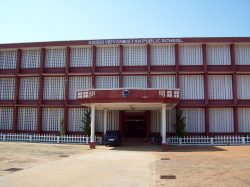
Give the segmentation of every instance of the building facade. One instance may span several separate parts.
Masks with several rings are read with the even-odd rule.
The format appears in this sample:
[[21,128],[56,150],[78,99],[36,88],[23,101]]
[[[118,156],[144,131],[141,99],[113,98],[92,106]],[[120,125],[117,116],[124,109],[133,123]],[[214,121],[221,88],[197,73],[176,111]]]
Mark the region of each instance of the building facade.
[[[84,90],[98,90],[101,94],[97,103],[115,103],[111,99],[102,95],[105,91],[120,90],[119,94],[125,90],[137,90],[144,99],[149,96],[143,96],[144,91],[157,90],[160,95],[160,90],[180,90],[178,99],[165,102],[158,100],[147,98],[147,102],[153,105],[143,105],[145,100],[136,98],[132,103],[125,100],[116,101],[118,107],[111,108],[95,104],[95,132],[101,133],[107,130],[120,130],[123,136],[145,137],[148,133],[162,133],[162,124],[166,130],[166,134],[172,135],[174,131],[173,126],[176,122],[176,112],[183,109],[183,114],[186,118],[186,129],[189,135],[204,135],[208,136],[212,134],[241,135],[250,133],[250,37],[242,38],[173,38],[139,39],[94,40],[8,44],[0,44],[0,133],[59,134],[60,120],[65,117],[64,128],[67,134],[83,134],[81,118],[82,120],[85,110],[92,106],[87,104],[77,96],[77,91]],[[164,104],[171,107],[166,109],[164,118],[160,107],[153,103]],[[127,109],[120,107],[126,105]]]

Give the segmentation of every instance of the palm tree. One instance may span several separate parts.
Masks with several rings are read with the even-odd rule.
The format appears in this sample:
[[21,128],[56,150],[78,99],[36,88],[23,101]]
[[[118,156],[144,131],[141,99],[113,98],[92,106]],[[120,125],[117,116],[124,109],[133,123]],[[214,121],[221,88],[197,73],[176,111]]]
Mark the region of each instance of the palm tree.
[[173,124],[173,126],[176,132],[175,131],[175,135],[179,137],[180,138],[182,138],[187,135],[187,131],[186,133],[185,128],[186,125],[184,119],[185,121],[186,117],[182,117],[182,115],[183,111],[181,110],[179,110],[176,115],[177,123],[178,124]]
[[84,116],[82,120],[80,121],[82,121],[84,125],[83,127],[79,127],[82,128],[84,131],[86,136],[90,136],[91,132],[91,125],[90,127],[91,119],[91,110],[87,109],[89,110],[85,110],[84,112]]

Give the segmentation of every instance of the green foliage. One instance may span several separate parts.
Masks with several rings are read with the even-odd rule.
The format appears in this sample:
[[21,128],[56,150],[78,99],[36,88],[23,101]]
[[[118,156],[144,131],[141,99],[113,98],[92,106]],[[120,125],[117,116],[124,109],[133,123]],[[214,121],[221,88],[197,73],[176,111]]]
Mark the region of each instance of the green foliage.
[[185,121],[186,117],[182,117],[182,112],[184,111],[180,110],[177,113],[176,117],[177,121],[177,124],[173,124],[174,129],[175,131],[175,135],[179,137],[180,138],[182,138],[187,135],[187,132],[185,130],[185,125],[186,127]]
[[85,110],[83,119],[81,120],[83,123],[84,124],[83,127],[79,127],[82,128],[84,130],[85,134],[86,137],[87,135],[90,136],[91,132],[91,125],[90,127],[91,119],[91,110]]
[[61,136],[65,135],[64,124],[65,118],[62,118],[60,121],[60,129],[59,133],[60,131],[60,136]]

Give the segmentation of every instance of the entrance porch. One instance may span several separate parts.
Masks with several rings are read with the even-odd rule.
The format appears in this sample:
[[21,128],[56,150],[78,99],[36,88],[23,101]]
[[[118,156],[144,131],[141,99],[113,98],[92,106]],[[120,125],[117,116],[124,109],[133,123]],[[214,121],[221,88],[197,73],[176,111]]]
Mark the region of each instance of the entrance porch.
[[[87,107],[91,108],[91,131],[90,148],[95,148],[95,143],[94,139],[95,131],[95,110],[104,110],[104,134],[107,130],[107,114],[108,110],[133,111],[142,110],[161,110],[161,127],[162,145],[162,149],[167,149],[166,140],[166,111],[174,108],[179,101],[179,89],[168,90],[168,89],[121,89],[95,89],[80,91],[77,92],[78,103]],[[120,120],[121,124],[119,129],[123,135],[130,136],[139,136],[143,137],[150,133],[150,120],[146,119],[151,115],[144,114],[146,115],[127,115],[121,116]]]

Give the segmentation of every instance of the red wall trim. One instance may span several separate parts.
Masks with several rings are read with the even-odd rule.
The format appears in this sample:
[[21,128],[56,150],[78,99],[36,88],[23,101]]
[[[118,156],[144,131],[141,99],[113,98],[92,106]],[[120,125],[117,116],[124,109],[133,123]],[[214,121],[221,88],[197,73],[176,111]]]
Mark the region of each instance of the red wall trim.
[[236,77],[236,73],[237,72],[233,73],[232,79],[234,80],[232,80],[233,86],[232,84],[233,88],[233,95],[234,105],[237,105],[237,88]]
[[204,90],[205,104],[208,105],[208,76],[207,72],[205,72],[204,79]]
[[17,56],[17,61],[16,74],[19,74],[20,72],[21,66],[22,54],[22,50],[20,49],[18,49]]
[[45,60],[46,50],[47,49],[43,48],[41,50],[41,62],[40,73],[44,73],[45,64]]
[[206,73],[207,69],[207,59],[206,48],[206,44],[203,44],[202,46],[203,58],[203,62],[204,70]]
[[17,122],[18,118],[17,120],[18,112],[18,108],[15,104],[14,108],[14,112],[13,116],[14,114],[13,119],[13,128],[12,132],[15,133],[17,132]]
[[176,70],[178,73],[179,69],[179,57],[178,44],[175,44],[175,58]]
[[67,135],[67,131],[68,121],[68,107],[65,106],[64,109],[64,119],[65,119],[64,123],[64,127],[65,135]]
[[206,136],[209,136],[209,108],[207,105],[205,108],[205,132]]
[[234,135],[238,135],[238,108],[236,105],[234,108]]
[[92,54],[93,52],[92,56],[93,54],[92,59],[92,73],[96,72],[95,71],[96,65],[96,46],[93,46],[93,47],[92,51],[93,49]]
[[37,134],[40,134],[42,129],[42,108],[40,105],[38,108],[38,121],[37,130]]
[[[100,40],[88,40],[68,41],[46,42],[23,43],[5,44],[0,44],[0,49],[17,48],[39,47],[63,46],[69,46],[86,45],[90,45],[88,46],[95,45],[117,45],[122,44],[126,45],[127,44],[130,45],[139,44],[135,41],[139,41],[142,43],[140,44],[164,43],[168,44],[173,43],[171,44],[180,43],[236,43],[240,42],[241,43],[245,43],[250,42],[250,37],[214,37],[206,38],[200,37],[202,38],[148,38],[126,39],[122,39]],[[124,44],[125,41],[126,44]]]
[[123,47],[121,44],[119,47],[119,52],[120,52],[119,56],[120,54],[119,59],[119,88],[122,88],[123,86],[123,78],[122,74],[123,70]]
[[232,44],[231,43],[230,48],[231,62],[232,70],[235,71],[236,71],[235,60],[235,55],[234,44]]

